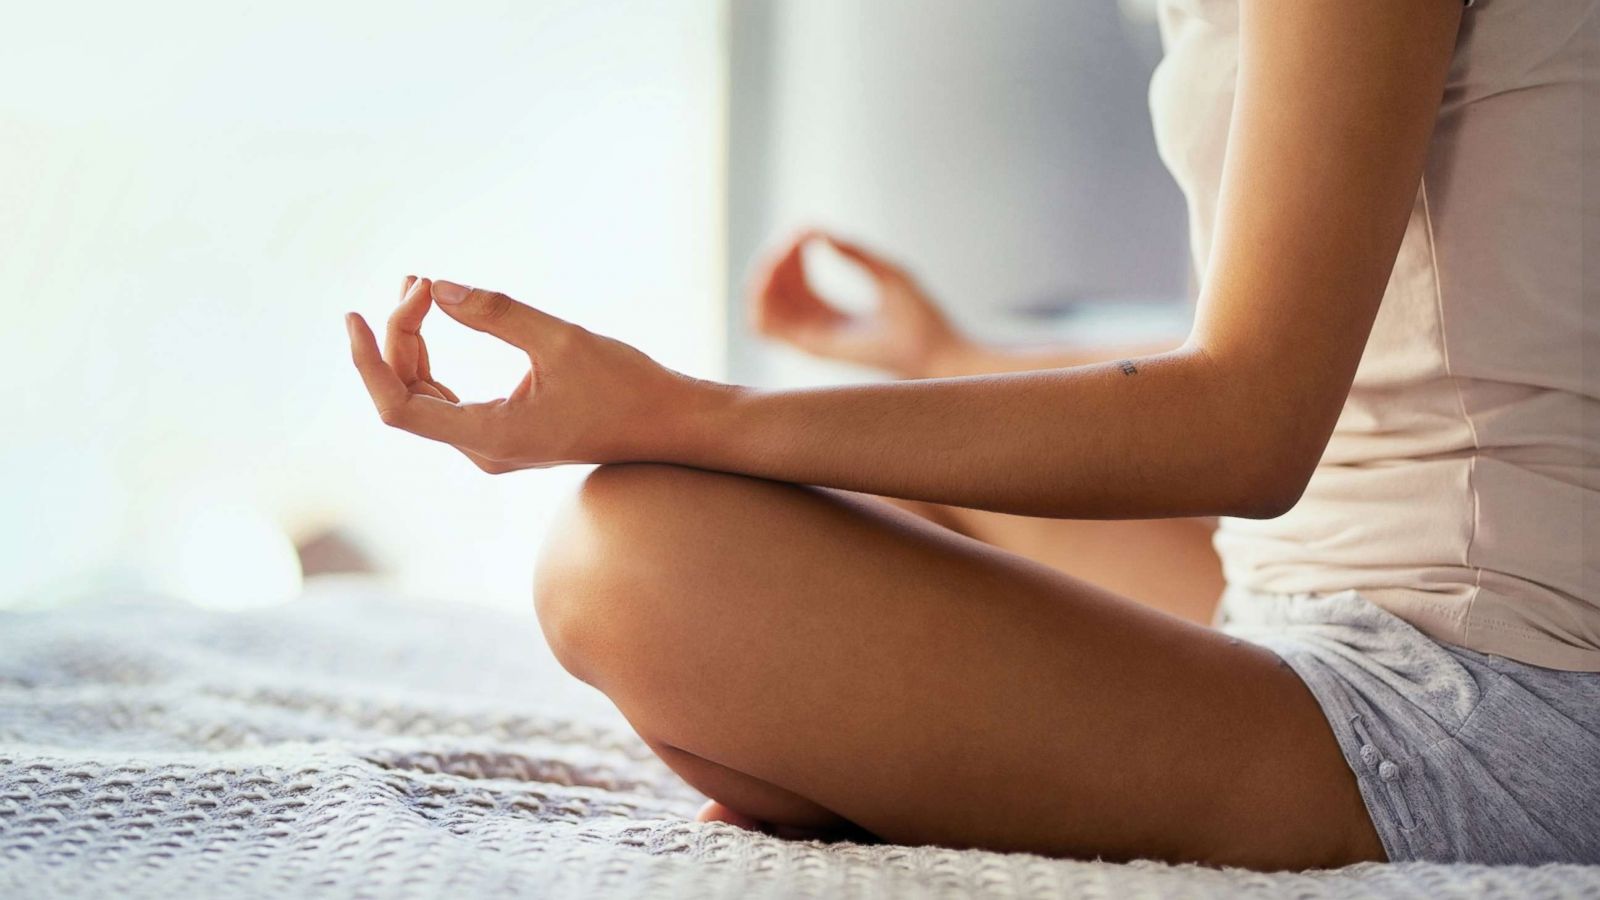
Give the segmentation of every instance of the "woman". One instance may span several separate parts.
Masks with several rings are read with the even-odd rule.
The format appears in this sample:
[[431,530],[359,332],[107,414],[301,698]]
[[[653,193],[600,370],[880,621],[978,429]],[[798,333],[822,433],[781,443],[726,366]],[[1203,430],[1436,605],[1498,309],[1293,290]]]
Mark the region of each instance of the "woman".
[[[1169,0],[1162,13],[1169,54],[1151,88],[1161,152],[1187,193],[1200,291],[1195,328],[1184,346],[1091,365],[1067,355],[1009,356],[970,349],[950,332],[904,272],[859,248],[837,244],[879,280],[883,310],[863,321],[828,310],[806,289],[798,245],[783,251],[756,286],[758,317],[769,331],[821,352],[902,366],[915,380],[815,390],[762,391],[687,379],[632,349],[489,291],[417,278],[391,320],[384,355],[360,316],[348,317],[355,361],[385,423],[454,445],[489,473],[566,463],[601,463],[539,560],[535,599],[546,636],[567,669],[606,693],[665,762],[713,800],[703,817],[806,833],[869,833],[885,840],[1118,859],[1146,857],[1277,869],[1414,859],[1525,862],[1600,858],[1600,580],[1586,528],[1600,517],[1600,331],[1582,269],[1600,203],[1582,188],[1597,158],[1594,126],[1596,1],[1489,0],[1464,13],[1458,0]],[[429,307],[526,350],[531,372],[505,400],[464,404],[432,376],[418,329]],[[1221,631],[1197,623],[1219,582],[1190,518],[1213,517],[1228,585]],[[1134,564],[1074,547],[1131,546]]]

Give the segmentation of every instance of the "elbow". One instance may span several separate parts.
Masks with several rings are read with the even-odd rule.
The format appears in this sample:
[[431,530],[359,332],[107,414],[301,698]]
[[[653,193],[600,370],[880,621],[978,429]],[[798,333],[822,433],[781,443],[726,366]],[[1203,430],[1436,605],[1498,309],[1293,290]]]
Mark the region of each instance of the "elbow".
[[1283,487],[1257,488],[1248,492],[1230,504],[1230,509],[1223,514],[1236,518],[1259,519],[1271,519],[1279,517],[1290,511],[1297,503],[1304,490],[1304,483],[1297,487],[1289,486]]
[[1288,513],[1303,496],[1318,461],[1315,456],[1307,460],[1305,453],[1249,453],[1243,458],[1256,460],[1255,464],[1237,466],[1236,470],[1242,477],[1235,480],[1224,505],[1228,508],[1223,515],[1252,519],[1273,519]]
[[1213,497],[1219,515],[1252,519],[1272,519],[1285,515],[1298,504],[1318,466],[1341,409],[1348,384],[1336,395],[1263,378],[1254,370],[1219,366],[1210,354],[1202,351],[1196,355],[1210,364],[1206,394],[1214,401],[1205,407],[1209,445],[1215,454],[1213,471],[1227,474],[1212,481],[1217,492]]
[[1289,374],[1295,377],[1278,377],[1269,360],[1253,359],[1249,353],[1222,355],[1208,350],[1192,340],[1187,358],[1196,364],[1187,370],[1194,375],[1194,396],[1202,399],[1186,407],[1190,429],[1184,447],[1198,456],[1190,456],[1188,471],[1194,507],[1181,515],[1214,515],[1261,520],[1277,518],[1289,513],[1300,501],[1320,463],[1342,409],[1349,382],[1331,383],[1326,378]]

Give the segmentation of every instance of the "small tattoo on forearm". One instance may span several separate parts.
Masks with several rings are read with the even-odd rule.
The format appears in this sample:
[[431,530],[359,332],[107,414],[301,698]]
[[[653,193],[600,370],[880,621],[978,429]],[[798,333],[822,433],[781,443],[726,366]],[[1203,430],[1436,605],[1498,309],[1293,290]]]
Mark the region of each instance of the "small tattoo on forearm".
[[1131,376],[1137,374],[1138,370],[1132,361],[1128,360],[1120,360],[1118,365],[1122,373],[1126,376]]

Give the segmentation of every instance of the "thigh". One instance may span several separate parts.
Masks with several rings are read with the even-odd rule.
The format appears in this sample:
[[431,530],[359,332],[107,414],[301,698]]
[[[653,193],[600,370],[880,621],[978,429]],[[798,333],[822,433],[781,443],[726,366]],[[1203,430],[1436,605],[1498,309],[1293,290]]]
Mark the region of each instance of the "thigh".
[[1186,518],[1143,520],[1081,520],[1037,518],[933,504],[888,500],[894,504],[958,532],[1060,570],[1122,596],[1200,624],[1210,624],[1225,584],[1220,561],[1211,543],[1215,527],[1213,520]]
[[[541,574],[541,614],[560,656],[583,661],[581,674],[610,696],[644,736],[791,791],[889,840],[1113,858],[1149,857],[1276,867],[1342,863],[1381,855],[1352,776],[1316,703],[1296,676],[1268,651],[1123,599],[1051,568],[960,535],[877,501],[817,489],[665,466],[603,467],[586,483],[578,511]],[[576,598],[546,608],[545,597]]]

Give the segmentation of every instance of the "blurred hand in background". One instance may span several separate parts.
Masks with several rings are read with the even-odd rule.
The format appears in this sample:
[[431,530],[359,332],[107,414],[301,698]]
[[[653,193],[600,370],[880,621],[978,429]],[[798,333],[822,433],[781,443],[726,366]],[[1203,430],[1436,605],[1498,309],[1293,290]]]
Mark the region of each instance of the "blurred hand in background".
[[[862,247],[821,231],[804,231],[785,245],[758,271],[749,288],[750,318],[759,333],[820,357],[880,369],[902,378],[928,377],[940,368],[939,360],[961,354],[968,343],[907,270]],[[875,291],[875,306],[871,311],[857,315],[845,311],[815,290],[806,272],[804,249],[814,242],[822,242],[865,272]]]

